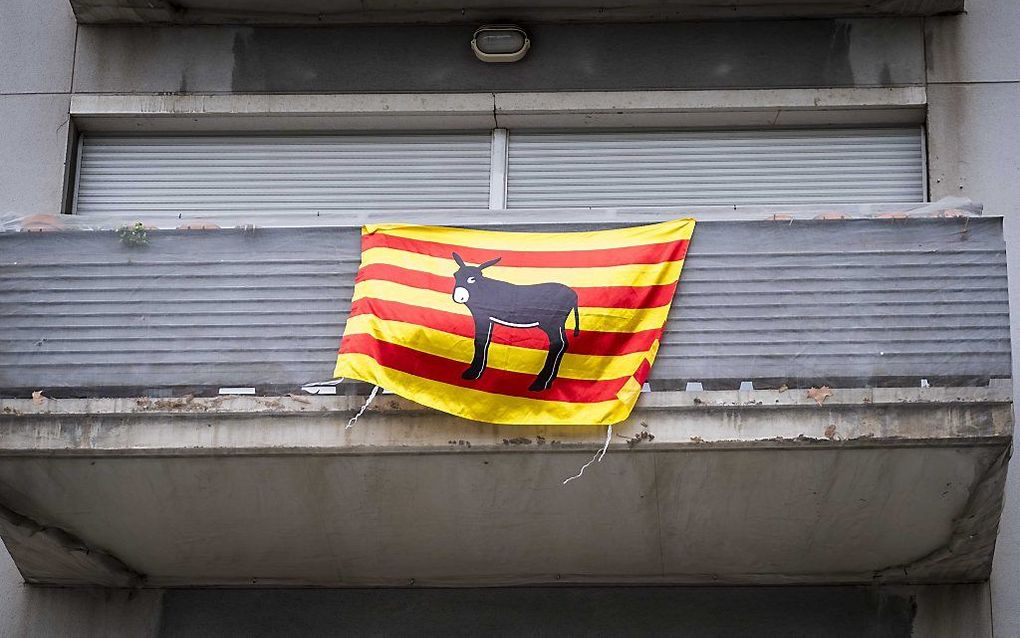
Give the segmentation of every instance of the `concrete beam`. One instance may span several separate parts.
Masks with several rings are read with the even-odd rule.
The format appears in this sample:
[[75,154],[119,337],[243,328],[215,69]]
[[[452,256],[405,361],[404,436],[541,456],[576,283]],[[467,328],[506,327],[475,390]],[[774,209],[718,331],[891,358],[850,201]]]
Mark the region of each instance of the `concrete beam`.
[[504,93],[296,95],[239,94],[174,95],[74,94],[69,109],[80,129],[87,132],[266,131],[477,129],[500,127],[607,128],[623,126],[659,126],[680,127],[753,126],[922,124],[927,97],[924,87],[806,89]]
[[[833,389],[831,394],[805,391],[655,392],[644,395],[632,418],[616,427],[608,455],[580,480],[561,485],[605,440],[602,427],[510,427],[473,423],[428,410],[390,395],[380,395],[350,431],[344,425],[365,399],[355,396],[3,400],[0,406],[0,496],[8,507],[46,527],[70,530],[88,546],[103,548],[146,577],[146,586],[217,585],[242,586],[464,586],[557,583],[791,584],[965,582],[988,577],[1012,430],[1010,385],[997,383],[989,387]],[[33,561],[15,541],[10,550],[28,577],[40,582],[93,583],[101,576],[57,560]]]
[[140,95],[76,94],[72,97],[70,110],[81,130],[88,132],[183,132],[302,131],[492,129],[496,126],[492,94],[480,93],[448,94],[261,95],[257,94],[203,95]]
[[496,120],[500,127],[555,128],[581,127],[585,128],[640,127],[721,127],[752,126],[759,127],[891,124],[918,124],[923,122],[926,93],[924,87],[916,87],[673,91],[518,93],[495,93]]
[[[632,225],[657,222],[672,216],[688,216],[706,220],[702,224],[724,221],[771,221],[785,224],[793,220],[816,220],[872,219],[892,222],[907,218],[938,218],[979,216],[996,217],[994,208],[985,216],[981,203],[958,197],[947,197],[931,203],[806,204],[777,207],[773,205],[687,206],[672,208],[650,207],[513,209],[505,213],[512,214],[515,223],[528,225],[599,224]],[[221,228],[309,228],[313,227],[358,228],[364,224],[399,222],[430,224],[440,218],[445,225],[476,227],[499,227],[506,224],[506,217],[493,214],[491,209],[433,209],[372,212],[328,211],[317,214],[248,211],[208,213],[202,211],[146,214],[145,222],[149,227],[170,230],[192,221],[215,225]],[[0,232],[30,230],[44,224],[62,229],[99,230],[115,230],[127,223],[124,215],[63,215],[33,216],[0,214]]]
[[[257,397],[94,399],[0,399],[0,456],[71,455],[113,455],[298,454],[571,452],[600,446],[605,436],[604,427],[502,426],[471,422],[431,410],[393,395],[380,395],[352,429],[346,429],[347,419],[363,406],[364,396]],[[614,427],[616,435],[610,447],[637,451],[772,448],[841,448],[849,446],[1006,445],[1012,434],[1012,402],[1010,389],[997,383],[987,388],[868,388],[836,389],[820,403],[801,390],[655,392],[642,395],[630,419]]]
[[369,2],[313,0],[260,2],[258,9],[252,9],[244,2],[191,0],[186,5],[165,0],[151,0],[145,3],[129,0],[70,0],[78,22],[86,24],[236,24],[291,25],[406,23],[457,23],[500,20],[561,21],[649,21],[715,19],[847,17],[852,16],[926,16],[960,12],[964,7],[964,0],[746,0],[736,2],[729,0],[668,0],[664,2],[637,2],[622,0],[598,3],[568,2],[549,7],[541,4],[518,3],[509,9],[502,3],[489,0],[448,1],[444,0]]

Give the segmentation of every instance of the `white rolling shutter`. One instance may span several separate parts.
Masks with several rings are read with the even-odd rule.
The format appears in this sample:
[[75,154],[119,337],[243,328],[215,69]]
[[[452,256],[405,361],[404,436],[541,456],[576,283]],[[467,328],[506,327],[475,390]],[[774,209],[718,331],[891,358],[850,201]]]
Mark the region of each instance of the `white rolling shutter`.
[[489,195],[490,131],[469,134],[302,136],[268,136],[84,137],[81,149],[75,212],[84,215],[100,214],[144,219],[147,214],[278,213],[359,210],[487,208]]
[[649,206],[695,204],[792,204],[924,202],[924,142],[919,128],[900,129],[800,130],[672,132],[510,132],[508,149],[507,204],[509,208]]

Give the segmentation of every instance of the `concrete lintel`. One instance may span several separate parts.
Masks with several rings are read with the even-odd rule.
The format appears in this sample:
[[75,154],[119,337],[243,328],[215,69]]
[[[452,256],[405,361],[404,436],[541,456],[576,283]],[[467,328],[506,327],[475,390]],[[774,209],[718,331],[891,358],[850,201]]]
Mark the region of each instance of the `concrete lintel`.
[[281,95],[247,94],[185,95],[141,95],[75,94],[71,100],[70,112],[82,131],[150,132],[197,131],[238,131],[407,130],[491,129],[495,127],[492,93],[435,94],[417,94]]
[[[784,224],[797,220],[819,220],[872,219],[877,223],[899,223],[902,218],[939,218],[968,216],[999,217],[995,213],[985,214],[982,203],[959,197],[946,197],[930,203],[803,204],[789,205],[697,205],[677,207],[656,207],[503,209],[500,214],[494,214],[492,209],[463,209],[376,211],[326,211],[319,213],[264,212],[247,210],[207,213],[201,211],[153,213],[146,214],[145,222],[148,227],[171,230],[178,228],[185,222],[196,221],[224,228],[358,228],[365,224],[390,223],[435,223],[438,218],[446,225],[474,227],[504,227],[510,219],[515,224],[539,226],[579,224],[632,225],[657,222],[674,217],[695,217],[702,224],[739,221],[769,221]],[[0,232],[16,232],[43,221],[66,230],[115,230],[135,218],[116,213],[108,215],[54,215],[47,217],[0,214]]]
[[499,93],[495,95],[497,124],[502,127],[557,127],[672,126],[676,127],[755,126],[903,124],[923,122],[926,93],[923,86],[889,88],[854,88],[598,92],[526,93]]
[[[601,426],[502,426],[472,422],[427,409],[395,396],[379,397],[352,429],[345,429],[349,416],[363,405],[364,397],[230,397],[162,399],[47,399],[40,404],[25,399],[0,400],[0,455],[70,454],[166,455],[331,453],[335,454],[423,453],[571,451],[599,445],[606,433]],[[1012,404],[1008,388],[915,388],[837,389],[820,404],[803,390],[728,392],[664,392],[644,395],[629,420],[616,426],[613,447],[642,451],[854,446],[1006,445],[1012,432]]]
[[926,95],[924,87],[885,88],[581,92],[523,93],[267,95],[263,94],[166,95],[75,94],[72,98],[70,111],[82,131],[114,131],[187,131],[471,129],[501,127],[580,127],[659,126],[686,127],[903,124],[923,122]]
[[[0,398],[0,414],[22,416],[74,415],[87,416],[137,414],[185,415],[190,414],[304,414],[345,413],[360,409],[365,396],[341,395],[263,396],[224,395],[213,397],[148,398],[109,398],[53,399],[42,396],[37,399]],[[1008,383],[995,380],[985,387],[851,388],[827,389],[821,403],[826,408],[849,407],[875,407],[885,404],[1012,404],[1012,392]],[[699,410],[713,408],[735,408],[762,409],[800,407],[814,408],[820,405],[811,389],[772,390],[661,391],[641,394],[635,410]],[[369,412],[432,413],[430,409],[398,396],[384,395],[369,407]]]

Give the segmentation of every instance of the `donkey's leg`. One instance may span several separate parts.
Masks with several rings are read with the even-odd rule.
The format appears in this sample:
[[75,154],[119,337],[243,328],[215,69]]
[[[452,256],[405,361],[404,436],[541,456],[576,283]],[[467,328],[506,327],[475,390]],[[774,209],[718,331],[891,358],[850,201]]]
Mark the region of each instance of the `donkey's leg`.
[[528,389],[531,391],[542,391],[548,389],[557,376],[559,367],[568,345],[565,333],[562,324],[550,329],[543,328],[549,339],[549,349],[544,366]]
[[474,353],[472,361],[470,365],[462,374],[462,378],[468,380],[476,380],[480,378],[486,366],[488,349],[491,342],[493,327],[491,320],[475,318],[474,339]]

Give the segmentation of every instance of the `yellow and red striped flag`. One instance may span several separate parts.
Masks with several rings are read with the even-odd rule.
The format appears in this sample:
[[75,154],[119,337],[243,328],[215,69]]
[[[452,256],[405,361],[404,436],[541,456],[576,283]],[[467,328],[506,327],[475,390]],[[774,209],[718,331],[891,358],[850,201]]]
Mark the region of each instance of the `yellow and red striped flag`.
[[510,232],[395,224],[370,225],[362,228],[362,258],[334,375],[366,381],[421,404],[472,420],[503,424],[536,425],[609,425],[628,418],[653,364],[695,223],[691,218],[649,225],[603,231],[548,233]]

